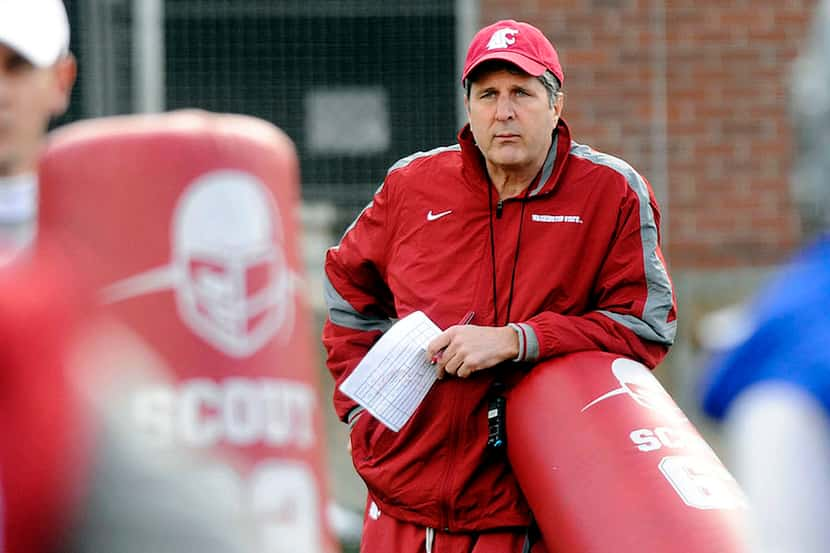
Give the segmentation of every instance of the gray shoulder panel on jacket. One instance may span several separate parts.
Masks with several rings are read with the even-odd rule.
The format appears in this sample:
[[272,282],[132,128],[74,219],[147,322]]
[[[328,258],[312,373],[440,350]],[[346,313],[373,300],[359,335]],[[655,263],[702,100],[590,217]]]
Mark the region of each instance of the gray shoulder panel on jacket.
[[344,327],[362,331],[366,331],[379,330],[383,333],[390,328],[395,321],[391,319],[367,316],[360,313],[347,301],[338,293],[326,275],[324,275],[324,294],[330,320],[335,324]]
[[676,321],[668,322],[668,317],[673,305],[672,286],[666,269],[658,254],[658,231],[646,183],[640,174],[622,159],[596,151],[587,146],[574,143],[569,151],[572,155],[611,169],[622,175],[639,200],[640,232],[643,250],[644,270],[647,286],[647,296],[642,319],[608,312],[603,313],[645,339],[669,345],[673,343],[676,333]]
[[458,144],[455,145],[438,147],[427,151],[422,151],[416,152],[395,162],[388,170],[387,174],[407,166],[412,162],[418,159],[431,156],[450,151],[460,151],[462,147]]

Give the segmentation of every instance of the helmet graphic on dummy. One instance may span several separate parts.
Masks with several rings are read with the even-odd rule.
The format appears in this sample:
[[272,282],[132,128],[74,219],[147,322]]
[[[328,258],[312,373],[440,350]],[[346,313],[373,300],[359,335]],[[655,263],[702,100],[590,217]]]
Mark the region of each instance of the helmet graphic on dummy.
[[282,246],[281,220],[276,205],[266,188],[252,175],[238,171],[225,170],[208,173],[195,180],[182,195],[174,213],[172,239],[173,263],[180,276],[176,292],[177,307],[184,322],[201,337],[232,357],[244,357],[253,354],[275,335],[282,326],[293,324],[293,299],[291,295],[291,274],[287,267]]

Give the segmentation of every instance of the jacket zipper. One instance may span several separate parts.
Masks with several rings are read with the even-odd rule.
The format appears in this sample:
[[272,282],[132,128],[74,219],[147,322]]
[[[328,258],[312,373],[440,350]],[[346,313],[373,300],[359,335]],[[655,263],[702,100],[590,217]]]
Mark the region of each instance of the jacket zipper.
[[454,412],[458,403],[457,396],[454,392],[450,399],[450,408],[448,411],[451,417],[448,444],[448,456],[446,461],[440,498],[441,498],[441,526],[445,532],[450,532],[450,506],[452,486],[452,463],[457,453],[457,420],[460,418],[456,416]]
[[503,199],[499,199],[497,203],[496,210],[496,218],[499,219],[502,217],[503,205]]

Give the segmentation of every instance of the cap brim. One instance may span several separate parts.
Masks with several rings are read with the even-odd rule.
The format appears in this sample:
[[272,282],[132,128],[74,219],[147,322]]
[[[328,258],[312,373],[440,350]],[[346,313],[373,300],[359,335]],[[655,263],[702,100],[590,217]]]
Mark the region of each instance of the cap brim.
[[525,72],[534,77],[538,77],[545,73],[548,68],[544,65],[530,59],[519,53],[503,50],[499,50],[485,54],[469,67],[462,77],[464,81],[474,69],[484,62],[490,60],[499,60],[506,61],[515,65]]

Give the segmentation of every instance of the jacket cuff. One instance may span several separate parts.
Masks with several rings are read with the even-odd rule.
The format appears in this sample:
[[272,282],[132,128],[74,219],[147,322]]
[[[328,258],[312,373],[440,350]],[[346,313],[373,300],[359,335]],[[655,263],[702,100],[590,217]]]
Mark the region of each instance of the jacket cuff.
[[347,414],[346,421],[348,425],[350,431],[352,430],[358,419],[365,409],[364,407],[360,406],[356,406]]
[[508,326],[516,332],[518,339],[519,346],[517,356],[511,361],[518,362],[535,362],[539,357],[539,343],[534,329],[528,323],[509,323]]

